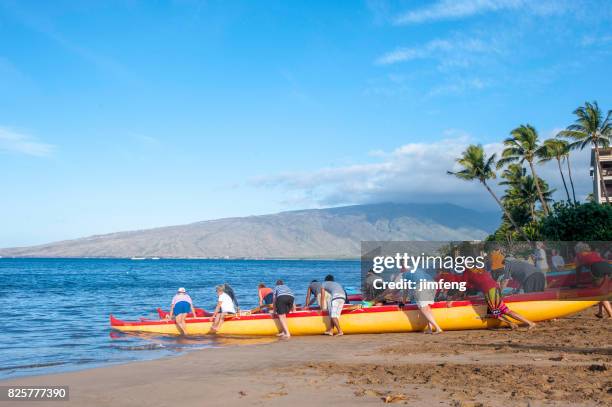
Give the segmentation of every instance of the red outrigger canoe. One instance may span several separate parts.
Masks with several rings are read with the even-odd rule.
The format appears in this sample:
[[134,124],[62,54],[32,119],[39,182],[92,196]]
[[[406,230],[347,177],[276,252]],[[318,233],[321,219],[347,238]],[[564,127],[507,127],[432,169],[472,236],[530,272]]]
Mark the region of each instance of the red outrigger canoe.
[[[563,290],[550,290],[543,292],[508,296],[504,299],[509,308],[535,322],[562,317],[581,311],[594,305],[599,301],[610,298],[608,283],[605,287]],[[343,311],[339,321],[345,334],[401,332],[422,331],[426,326],[426,321],[415,305],[398,306],[394,305],[377,306],[366,308],[349,304]],[[484,329],[504,325],[502,321],[487,316],[487,306],[482,298],[471,298],[464,301],[438,302],[432,306],[432,312],[437,321],[444,330]],[[280,324],[274,314],[244,312],[239,315],[229,316],[218,333],[224,335],[264,336],[275,335],[280,332]],[[330,320],[326,311],[307,309],[288,314],[288,325],[292,335],[316,335],[324,333],[330,326]],[[158,320],[123,321],[110,315],[110,324],[112,329],[124,332],[144,332],[178,336],[179,332],[174,321],[162,319]],[[187,319],[187,334],[196,335],[210,334],[212,322],[210,316]]]

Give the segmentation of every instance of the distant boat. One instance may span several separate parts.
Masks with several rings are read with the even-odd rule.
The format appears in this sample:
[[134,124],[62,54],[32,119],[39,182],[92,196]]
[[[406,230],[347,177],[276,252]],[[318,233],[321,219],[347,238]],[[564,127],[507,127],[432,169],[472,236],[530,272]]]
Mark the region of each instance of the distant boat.
[[161,258],[157,257],[152,257],[151,260],[158,260]]
[[131,260],[146,260],[146,258],[144,257],[132,257]]

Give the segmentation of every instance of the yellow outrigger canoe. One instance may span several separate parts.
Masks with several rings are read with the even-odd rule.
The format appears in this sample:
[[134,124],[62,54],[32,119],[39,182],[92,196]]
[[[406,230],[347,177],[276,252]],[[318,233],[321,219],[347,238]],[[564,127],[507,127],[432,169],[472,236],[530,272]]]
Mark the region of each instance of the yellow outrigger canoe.
[[[609,289],[597,288],[566,290],[553,290],[542,292],[509,296],[503,299],[510,309],[535,322],[558,318],[573,314],[593,306],[602,300],[610,298]],[[362,334],[423,331],[426,327],[426,321],[415,305],[408,305],[401,307],[394,305],[376,306],[367,308],[348,304],[341,314],[340,323],[345,334]],[[481,298],[464,301],[438,302],[432,305],[432,313],[443,330],[459,330],[482,329],[504,326],[505,322],[487,316],[487,306]],[[247,313],[227,317],[218,334],[223,335],[256,336],[271,336],[280,333],[280,323],[274,315],[266,313]],[[326,311],[314,310],[304,310],[288,314],[288,326],[292,335],[320,335],[330,328],[330,320]],[[123,332],[139,332],[175,335],[180,334],[173,320],[158,320],[122,321],[110,315],[110,324],[112,329]],[[212,321],[210,317],[187,319],[187,335],[204,335],[211,334]]]

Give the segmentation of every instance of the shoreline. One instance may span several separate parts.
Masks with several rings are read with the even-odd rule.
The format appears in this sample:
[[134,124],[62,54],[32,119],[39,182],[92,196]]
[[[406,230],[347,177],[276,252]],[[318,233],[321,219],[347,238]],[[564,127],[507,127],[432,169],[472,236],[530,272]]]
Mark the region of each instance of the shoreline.
[[[612,403],[612,387],[608,370],[612,369],[611,321],[595,319],[592,308],[579,314],[555,321],[543,322],[533,331],[521,330],[456,331],[435,335],[416,333],[399,334],[353,335],[331,338],[322,336],[294,337],[288,341],[190,351],[182,355],[48,375],[32,376],[0,381],[0,385],[69,385],[71,401],[53,402],[54,406],[72,405],[109,406],[171,405],[179,401],[182,406],[278,405],[324,403],[336,406],[379,405],[385,399],[417,406],[446,405],[450,406],[523,404],[592,405]],[[19,402],[24,406],[41,406],[39,402]]]
[[162,257],[154,258],[150,257],[142,258],[120,257],[84,257],[80,256],[68,257],[50,257],[28,256],[0,256],[0,259],[23,259],[46,260],[120,260],[143,261],[174,260],[200,260],[223,261],[235,261],[239,260],[244,261],[331,261],[353,261],[357,262],[361,261],[360,257],[330,258],[326,257],[318,258],[301,258],[297,257],[287,258],[268,258],[228,257]]

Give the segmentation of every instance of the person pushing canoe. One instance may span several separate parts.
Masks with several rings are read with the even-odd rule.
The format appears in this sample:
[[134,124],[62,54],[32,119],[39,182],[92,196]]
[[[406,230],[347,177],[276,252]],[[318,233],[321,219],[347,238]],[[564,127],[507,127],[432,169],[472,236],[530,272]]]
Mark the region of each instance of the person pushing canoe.
[[326,303],[331,321],[331,326],[329,330],[325,332],[326,335],[333,336],[334,334],[334,327],[337,331],[337,336],[342,336],[343,332],[340,326],[339,319],[344,305],[346,301],[346,293],[343,287],[338,283],[334,281],[334,277],[331,275],[327,275],[321,287],[321,303]]
[[213,323],[211,329],[212,332],[215,333],[220,329],[227,315],[233,315],[237,313],[236,308],[234,300],[225,291],[227,284],[216,286],[216,290],[218,297],[218,301],[216,306],[212,317]]
[[172,319],[174,318],[177,326],[181,335],[186,335],[186,323],[185,321],[190,311],[194,318],[196,318],[196,312],[191,297],[186,292],[185,288],[180,287],[172,300],[170,312],[166,318]]
[[[447,281],[453,281],[466,282],[468,288],[482,292],[488,307],[488,316],[492,318],[499,319],[507,323],[512,329],[516,328],[516,324],[509,319],[514,319],[527,325],[529,329],[535,327],[535,323],[508,308],[504,301],[503,301],[499,285],[485,269],[477,268],[467,268],[464,272],[460,274],[442,273],[438,275],[438,280],[441,278]],[[464,296],[465,292],[460,295]]]
[[285,339],[289,339],[291,335],[288,327],[287,318],[287,314],[290,312],[296,312],[295,298],[291,289],[284,284],[283,280],[278,279],[273,290],[273,301],[274,311],[278,318],[281,328],[281,332],[277,336]]

